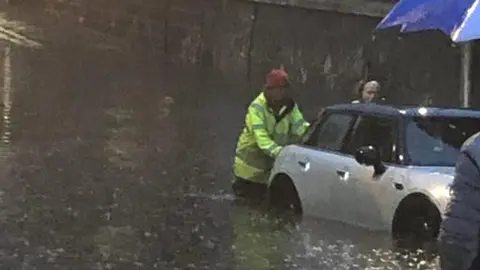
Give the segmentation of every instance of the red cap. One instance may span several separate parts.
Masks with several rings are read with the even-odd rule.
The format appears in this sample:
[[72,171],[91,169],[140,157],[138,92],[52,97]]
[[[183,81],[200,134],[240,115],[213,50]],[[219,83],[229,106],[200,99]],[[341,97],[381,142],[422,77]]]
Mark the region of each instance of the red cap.
[[288,75],[286,71],[282,69],[273,69],[266,77],[266,87],[267,89],[283,87],[283,86],[287,86],[289,83],[288,79]]

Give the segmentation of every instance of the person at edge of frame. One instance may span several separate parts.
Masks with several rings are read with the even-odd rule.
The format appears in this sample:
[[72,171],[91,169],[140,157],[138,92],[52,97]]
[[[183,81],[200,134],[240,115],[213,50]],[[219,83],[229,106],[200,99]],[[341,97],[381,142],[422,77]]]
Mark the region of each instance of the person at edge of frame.
[[438,249],[440,257],[440,266],[441,270],[475,270],[480,269],[480,161],[480,131],[465,141],[462,146],[460,155],[456,165],[454,179],[450,189],[450,193],[451,199],[447,207],[444,218],[441,224],[438,245]]

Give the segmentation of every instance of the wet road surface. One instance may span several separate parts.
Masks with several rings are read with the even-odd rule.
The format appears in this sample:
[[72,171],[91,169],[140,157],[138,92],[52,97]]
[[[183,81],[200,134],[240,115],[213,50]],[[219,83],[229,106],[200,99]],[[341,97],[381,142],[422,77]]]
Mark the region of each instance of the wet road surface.
[[421,250],[412,254],[400,253],[393,248],[388,235],[368,232],[336,223],[307,219],[297,223],[285,222],[269,215],[260,208],[235,199],[229,189],[232,150],[242,121],[244,106],[256,93],[239,80],[190,67],[173,67],[156,56],[134,55],[106,46],[63,40],[47,40],[40,46],[28,46],[20,42],[3,41],[0,47],[1,93],[0,208],[0,263],[3,269],[358,269],[435,269],[434,261],[425,260]]

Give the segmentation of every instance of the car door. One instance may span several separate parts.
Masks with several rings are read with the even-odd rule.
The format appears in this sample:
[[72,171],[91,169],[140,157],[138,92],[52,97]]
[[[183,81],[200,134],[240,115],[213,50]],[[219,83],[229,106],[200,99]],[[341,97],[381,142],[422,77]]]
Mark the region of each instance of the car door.
[[304,211],[309,214],[329,219],[335,219],[335,205],[331,203],[332,195],[331,190],[333,184],[336,184],[336,174],[333,165],[338,157],[338,151],[344,147],[344,143],[350,132],[356,117],[354,115],[340,112],[330,112],[323,115],[322,119],[313,132],[306,144],[305,150],[302,155],[297,157],[298,166],[302,167],[304,188],[308,193],[302,203]]
[[[382,196],[387,193],[394,192],[393,180],[395,176],[394,164],[399,160],[397,151],[398,147],[398,119],[386,116],[364,115],[359,117],[350,137],[343,150],[346,155],[337,163],[337,169],[348,176],[339,178],[339,183],[332,192],[334,199],[332,202],[339,206],[339,215],[341,215],[341,220],[348,223],[362,226],[374,229],[383,229],[385,225],[383,214]],[[354,154],[359,147],[373,145],[380,153],[381,158],[387,167],[387,171],[381,175],[375,176],[373,167],[361,165],[355,161]]]

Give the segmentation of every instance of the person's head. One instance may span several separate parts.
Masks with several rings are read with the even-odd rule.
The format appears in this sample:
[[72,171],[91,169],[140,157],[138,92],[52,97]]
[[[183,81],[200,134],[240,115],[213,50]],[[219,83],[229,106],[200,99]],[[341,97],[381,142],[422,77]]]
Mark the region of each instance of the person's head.
[[266,76],[265,93],[267,99],[271,102],[276,102],[281,101],[289,97],[289,91],[287,91],[290,85],[288,78],[288,75],[286,71],[282,69],[274,69]]
[[360,98],[362,102],[366,102],[366,103],[370,102],[374,100],[378,97],[380,90],[380,84],[376,81],[369,81],[369,82],[364,83],[360,90]]

